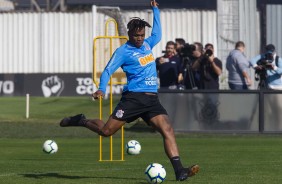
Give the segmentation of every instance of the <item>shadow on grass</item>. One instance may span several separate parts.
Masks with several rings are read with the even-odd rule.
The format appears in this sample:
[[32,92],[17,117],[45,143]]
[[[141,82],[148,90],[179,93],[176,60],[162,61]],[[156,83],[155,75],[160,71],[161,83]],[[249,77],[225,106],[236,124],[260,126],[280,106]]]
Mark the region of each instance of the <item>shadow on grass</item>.
[[56,173],[40,173],[34,174],[28,173],[30,174],[19,174],[21,175],[28,178],[40,179],[50,177],[56,178],[69,179],[78,179],[93,178],[93,177],[78,176],[74,176],[64,175]]
[[144,179],[138,178],[134,178],[116,177],[98,177],[92,176],[94,177],[80,176],[74,176],[64,175],[56,173],[40,173],[34,174],[28,173],[30,174],[18,174],[20,175],[28,178],[41,179],[51,177],[61,179],[85,179],[89,178],[94,179],[106,179],[123,180],[133,180],[140,181],[139,184],[145,184],[148,182],[142,181]]

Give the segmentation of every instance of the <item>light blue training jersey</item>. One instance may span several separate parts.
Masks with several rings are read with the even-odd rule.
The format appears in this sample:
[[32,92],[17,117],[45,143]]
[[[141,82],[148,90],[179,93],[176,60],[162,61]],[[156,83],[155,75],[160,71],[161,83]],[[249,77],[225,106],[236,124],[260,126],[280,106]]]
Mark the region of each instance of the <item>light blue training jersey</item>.
[[123,91],[140,92],[157,92],[158,86],[158,82],[155,59],[152,52],[152,48],[161,40],[162,32],[161,33],[160,14],[158,7],[153,7],[154,18],[153,21],[153,26],[151,36],[145,39],[143,45],[139,48],[136,47],[129,42],[127,42],[116,50],[101,75],[99,89],[105,94],[107,85],[111,75],[120,67],[121,67],[126,74],[127,78],[127,83],[124,87]]

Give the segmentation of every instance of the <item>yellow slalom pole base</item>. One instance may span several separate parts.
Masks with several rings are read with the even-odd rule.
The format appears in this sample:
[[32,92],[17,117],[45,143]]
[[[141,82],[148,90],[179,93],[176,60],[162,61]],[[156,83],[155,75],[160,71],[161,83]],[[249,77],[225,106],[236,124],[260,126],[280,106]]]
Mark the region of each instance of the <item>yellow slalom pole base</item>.
[[100,140],[99,145],[100,143],[99,148],[100,148],[99,155],[99,161],[102,162],[119,161],[125,161],[124,158],[124,127],[122,127],[121,130],[121,158],[120,160],[114,160],[113,157],[113,138],[111,135],[110,140],[110,159],[108,160],[104,160],[103,157],[103,138],[101,135],[99,138],[99,142]]

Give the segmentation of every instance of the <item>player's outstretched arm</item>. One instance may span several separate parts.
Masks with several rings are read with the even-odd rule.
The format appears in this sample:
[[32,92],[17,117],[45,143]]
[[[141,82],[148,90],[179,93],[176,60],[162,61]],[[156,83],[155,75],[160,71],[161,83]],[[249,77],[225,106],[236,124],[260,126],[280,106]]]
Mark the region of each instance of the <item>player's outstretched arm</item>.
[[156,1],[152,0],[151,2],[151,6],[153,11],[154,18],[153,19],[153,26],[151,34],[152,35],[145,40],[151,47],[152,48],[161,40],[162,34],[161,25],[160,16],[160,12],[158,8],[158,4],[159,5]]

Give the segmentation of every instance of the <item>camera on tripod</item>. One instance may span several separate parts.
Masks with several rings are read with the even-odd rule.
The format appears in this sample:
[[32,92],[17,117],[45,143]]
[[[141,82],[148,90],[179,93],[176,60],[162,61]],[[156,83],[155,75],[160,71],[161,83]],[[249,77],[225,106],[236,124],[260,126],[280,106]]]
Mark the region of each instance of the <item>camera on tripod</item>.
[[272,52],[267,52],[263,57],[262,59],[257,62],[257,65],[261,67],[259,68],[263,68],[260,70],[266,70],[271,69],[273,68],[272,63],[274,59],[273,54]]
[[185,57],[191,57],[193,52],[194,51],[196,50],[196,46],[193,44],[186,43],[182,49],[181,48],[180,56],[184,58]]
[[[251,61],[252,65],[255,66],[255,79],[257,81],[259,81],[258,88],[259,89],[269,89],[268,80],[268,74],[270,74],[269,70],[274,70],[275,67],[278,66],[278,59],[276,59],[280,57],[276,56],[274,59],[274,57],[276,54],[275,50],[275,46],[272,44],[268,44],[265,48],[265,53],[258,56]],[[259,57],[262,59],[257,60],[257,62],[255,63],[254,61]],[[272,62],[275,61],[275,63]],[[257,65],[256,67],[255,64]]]
[[183,65],[186,66],[190,66],[192,65],[193,51],[197,50],[196,49],[196,46],[193,44],[186,43],[182,49],[181,49],[179,54],[182,60]]
[[272,63],[274,59],[273,54],[274,53],[270,51],[264,54],[264,55],[257,63],[259,69],[256,69],[255,72],[255,79],[256,81],[260,81],[260,83],[265,83],[267,76],[267,70],[271,69],[273,68]]
[[274,57],[272,52],[267,52],[262,59],[257,62],[257,64],[262,66],[266,68],[269,68],[267,67],[271,66],[272,61],[273,63]]
[[182,60],[183,74],[183,80],[182,85],[179,85],[179,89],[183,90],[184,89],[195,89],[197,88],[195,82],[193,69],[192,68],[194,56],[193,58],[193,52],[196,51],[196,46],[197,45],[193,44],[186,43],[182,49],[181,50],[179,54]]

